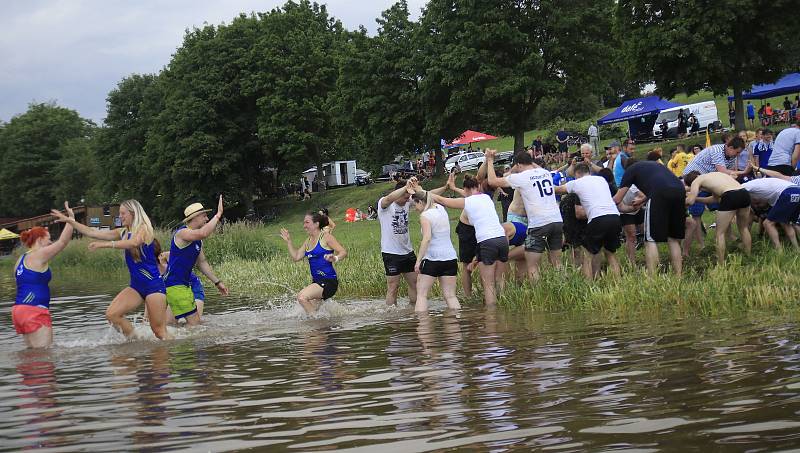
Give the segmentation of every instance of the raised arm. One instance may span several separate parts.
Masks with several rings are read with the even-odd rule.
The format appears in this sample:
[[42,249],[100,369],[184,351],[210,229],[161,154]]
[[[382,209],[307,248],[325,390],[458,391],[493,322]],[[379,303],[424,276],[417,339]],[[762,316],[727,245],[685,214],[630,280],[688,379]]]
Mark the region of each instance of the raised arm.
[[194,230],[187,228],[181,229],[176,233],[176,237],[185,243],[189,243],[198,240],[202,240],[210,236],[214,231],[223,213],[223,198],[221,194],[218,201],[218,209],[216,214],[201,228]]
[[140,247],[144,242],[144,233],[140,230],[132,235],[130,239],[118,240],[104,240],[91,242],[88,247],[91,250],[106,248],[129,250]]
[[57,222],[71,225],[76,230],[82,235],[95,239],[102,240],[114,240],[119,239],[120,235],[119,230],[103,230],[95,229],[77,222],[75,219],[74,213],[67,202],[64,204],[67,215],[55,209],[51,210],[51,214],[55,217]]
[[304,253],[303,249],[305,245],[305,241],[303,244],[303,247],[296,249],[292,243],[290,233],[284,227],[280,231],[281,236],[286,243],[289,253],[290,257],[294,262],[298,262],[304,258]]
[[[71,223],[66,223],[58,239],[47,246],[29,255],[39,266],[36,267],[42,267],[47,263],[65,248],[71,240],[74,230]],[[65,207],[67,207],[67,211],[70,215],[70,218],[74,218],[74,214],[71,209],[69,209],[67,204],[65,201]]]
[[431,193],[430,196],[433,197],[434,201],[446,207],[453,209],[464,209],[465,199],[463,198],[447,198]]
[[405,186],[397,189],[387,195],[381,199],[380,208],[382,209],[386,209],[394,202],[407,193]]
[[455,175],[451,172],[448,176],[448,179],[443,186],[438,188],[432,189],[429,192],[433,194],[440,195],[442,195],[449,187],[452,182],[454,184]]
[[426,217],[420,215],[420,222],[422,237],[418,254],[417,255],[417,259],[415,265],[415,272],[420,273],[420,268],[421,262],[423,258],[427,252],[432,236],[432,230],[430,222]]
[[497,151],[492,149],[487,149],[485,153],[485,161],[488,177],[488,182],[491,186],[496,187],[511,187],[510,183],[503,177],[497,177],[494,167],[494,158]]
[[230,293],[227,288],[224,284],[215,274],[211,266],[208,262],[205,256],[203,251],[201,250],[199,254],[196,262],[196,266],[201,273],[207,277],[218,290],[221,295],[226,296]]

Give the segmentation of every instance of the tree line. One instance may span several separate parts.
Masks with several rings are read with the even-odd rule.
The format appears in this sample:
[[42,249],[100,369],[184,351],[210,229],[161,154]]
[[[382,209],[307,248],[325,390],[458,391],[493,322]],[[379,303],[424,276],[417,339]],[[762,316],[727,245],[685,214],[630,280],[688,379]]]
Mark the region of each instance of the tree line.
[[[253,199],[273,192],[275,183],[296,179],[301,170],[335,158],[358,159],[360,167],[375,168],[399,154],[427,150],[435,151],[440,169],[443,163],[439,141],[455,139],[465,128],[514,137],[514,150],[522,150],[524,131],[543,126],[556,118],[586,118],[604,106],[616,106],[624,98],[638,95],[645,81],[655,81],[662,95],[708,89],[718,92],[771,80],[797,63],[799,54],[788,20],[785,33],[771,25],[768,39],[757,26],[749,30],[766,41],[752,43],[742,37],[736,21],[754,22],[767,1],[728,0],[710,5],[708,1],[572,0],[429,0],[418,20],[412,20],[406,0],[399,1],[381,14],[374,36],[363,28],[348,30],[320,4],[302,0],[265,12],[241,15],[226,23],[188,30],[168,65],[157,74],[131,74],[107,95],[107,115],[102,126],[81,118],[77,112],[52,104],[32,104],[26,112],[0,124],[0,217],[33,215],[44,212],[64,199],[102,204],[132,197],[143,200],[156,220],[174,220],[189,201],[208,201],[221,192],[244,211],[252,206]],[[770,0],[769,12],[787,12],[793,11],[791,0]]]

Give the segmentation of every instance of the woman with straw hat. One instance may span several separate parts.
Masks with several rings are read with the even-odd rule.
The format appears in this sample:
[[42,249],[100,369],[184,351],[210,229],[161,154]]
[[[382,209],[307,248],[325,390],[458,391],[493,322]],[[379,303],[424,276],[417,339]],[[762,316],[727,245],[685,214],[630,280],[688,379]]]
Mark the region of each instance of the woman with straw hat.
[[144,301],[150,314],[150,327],[156,337],[163,340],[172,338],[167,332],[165,319],[166,303],[166,293],[164,283],[160,277],[155,250],[155,240],[153,228],[149,218],[138,201],[132,199],[121,202],[119,214],[123,228],[112,230],[98,230],[79,223],[72,218],[67,217],[57,211],[51,211],[59,222],[69,223],[80,233],[88,237],[99,240],[89,244],[90,251],[102,248],[122,249],[130,275],[130,284],[117,295],[106,310],[106,318],[127,337],[133,336],[134,329],[131,323],[125,318],[126,314],[136,309]]
[[210,280],[222,295],[227,295],[228,291],[223,282],[215,275],[202,250],[202,241],[210,236],[214,231],[223,213],[223,199],[220,194],[217,213],[209,220],[208,213],[211,209],[205,209],[201,203],[194,203],[188,206],[184,211],[183,225],[177,229],[172,238],[168,263],[164,281],[166,286],[167,302],[176,321],[180,319],[185,319],[188,326],[196,325],[201,322],[192,288],[191,274],[195,266]]

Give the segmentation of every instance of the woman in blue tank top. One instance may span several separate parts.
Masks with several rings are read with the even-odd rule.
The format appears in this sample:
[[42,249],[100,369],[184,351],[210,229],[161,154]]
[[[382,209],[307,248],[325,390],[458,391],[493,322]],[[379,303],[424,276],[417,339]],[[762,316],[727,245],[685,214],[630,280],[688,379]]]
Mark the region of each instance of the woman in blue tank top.
[[56,215],[59,221],[69,223],[83,235],[100,240],[89,244],[89,249],[110,248],[123,250],[130,277],[130,284],[115,297],[106,311],[106,318],[128,338],[135,332],[132,324],[125,318],[126,314],[138,308],[144,300],[148,310],[150,327],[157,339],[172,339],[166,328],[166,292],[164,283],[160,276],[154,246],[155,237],[150,220],[139,202],[135,200],[126,200],[120,206],[119,215],[123,228],[112,230],[98,230],[79,223],[62,215]]
[[[49,308],[50,296],[49,283],[52,277],[52,273],[49,267],[49,262],[68,245],[73,233],[73,227],[67,223],[63,229],[57,241],[52,242],[49,231],[43,227],[34,227],[21,233],[20,238],[23,244],[28,248],[27,252],[20,257],[14,268],[17,291],[14,305],[12,309],[12,321],[17,333],[22,335],[28,348],[42,348],[51,346],[53,342],[52,322]],[[74,214],[65,203],[69,217],[74,219]]]
[[338,278],[333,265],[347,256],[347,252],[331,233],[323,231],[329,223],[328,217],[321,212],[307,214],[304,218],[303,228],[308,235],[302,247],[296,249],[291,240],[290,233],[285,229],[281,229],[281,236],[286,242],[288,250],[293,261],[297,262],[305,258],[308,259],[312,283],[301,290],[297,295],[297,301],[305,310],[310,315],[318,309],[318,302],[323,301],[333,296],[338,288]]

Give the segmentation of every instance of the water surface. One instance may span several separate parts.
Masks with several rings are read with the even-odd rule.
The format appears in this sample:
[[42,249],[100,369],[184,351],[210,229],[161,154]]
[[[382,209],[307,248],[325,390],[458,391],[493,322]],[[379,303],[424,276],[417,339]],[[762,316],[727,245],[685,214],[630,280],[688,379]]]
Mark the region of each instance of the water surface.
[[4,274],[0,281],[0,450],[91,451],[221,451],[234,450],[291,451],[340,450],[390,453],[453,450],[488,451],[684,451],[687,446],[727,451],[788,449],[800,445],[800,354],[796,321],[785,317],[751,314],[725,319],[657,317],[618,321],[593,314],[522,313],[471,306],[456,315],[435,304],[430,316],[417,317],[407,309],[386,308],[381,301],[336,301],[327,303],[317,319],[305,319],[288,300],[268,301],[210,298],[205,326],[177,331],[178,340],[162,343],[155,341],[144,324],[137,329],[146,339],[127,341],[107,326],[102,314],[121,283],[109,282],[87,288],[83,284],[56,282],[52,309],[57,345],[46,352],[25,351],[9,320],[14,281]]

